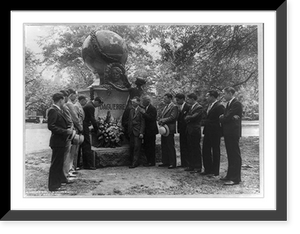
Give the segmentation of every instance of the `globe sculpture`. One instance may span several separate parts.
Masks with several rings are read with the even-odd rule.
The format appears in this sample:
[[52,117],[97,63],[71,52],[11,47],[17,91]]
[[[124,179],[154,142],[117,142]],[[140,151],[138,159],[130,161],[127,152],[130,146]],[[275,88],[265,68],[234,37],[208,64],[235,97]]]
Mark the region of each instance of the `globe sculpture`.
[[85,40],[82,47],[82,57],[84,61],[87,66],[96,76],[99,80],[98,84],[103,86],[110,85],[117,89],[126,91],[130,87],[130,83],[128,82],[124,67],[128,57],[128,51],[127,46],[123,38],[116,33],[111,31],[105,30],[98,31],[92,31],[88,37]]

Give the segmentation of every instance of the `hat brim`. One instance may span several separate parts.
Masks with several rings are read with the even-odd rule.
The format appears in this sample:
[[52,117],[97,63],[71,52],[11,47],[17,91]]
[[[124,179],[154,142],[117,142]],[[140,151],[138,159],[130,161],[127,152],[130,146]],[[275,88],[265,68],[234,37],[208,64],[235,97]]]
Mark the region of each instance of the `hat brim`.
[[160,128],[164,128],[166,130],[164,131],[166,132],[162,133],[159,128],[159,131],[162,136],[168,137],[166,136],[168,136],[170,132],[168,127],[166,124],[162,126],[160,126]]

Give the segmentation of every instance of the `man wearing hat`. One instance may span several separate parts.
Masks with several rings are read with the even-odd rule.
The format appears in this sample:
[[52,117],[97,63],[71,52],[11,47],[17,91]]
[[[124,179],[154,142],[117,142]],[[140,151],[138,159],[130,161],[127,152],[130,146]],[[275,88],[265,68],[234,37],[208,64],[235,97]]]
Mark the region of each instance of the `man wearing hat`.
[[164,96],[164,100],[165,106],[159,118],[158,122],[160,131],[164,131],[163,127],[164,128],[165,128],[166,133],[161,136],[162,159],[162,164],[158,165],[161,167],[167,167],[170,169],[176,168],[176,152],[175,148],[174,135],[176,131],[176,122],[178,115],[178,107],[173,103],[172,98],[173,100],[173,95],[167,92]]
[[129,116],[128,129],[128,131],[130,139],[130,158],[131,164],[128,168],[134,168],[138,166],[142,141],[144,137],[145,129],[145,121],[142,114],[140,104],[140,98],[138,97],[133,97],[135,98],[131,99],[132,105]]
[[48,120],[47,122],[48,128],[51,132],[50,142],[50,146],[52,150],[51,164],[50,166],[48,184],[48,189],[51,191],[60,191],[65,190],[61,187],[62,183],[71,183],[63,172],[64,158],[65,153],[67,149],[69,149],[71,143],[68,139],[73,132],[72,125],[70,125],[70,121],[63,112],[64,98],[63,93],[55,93],[52,97],[54,103],[49,109],[47,118]]

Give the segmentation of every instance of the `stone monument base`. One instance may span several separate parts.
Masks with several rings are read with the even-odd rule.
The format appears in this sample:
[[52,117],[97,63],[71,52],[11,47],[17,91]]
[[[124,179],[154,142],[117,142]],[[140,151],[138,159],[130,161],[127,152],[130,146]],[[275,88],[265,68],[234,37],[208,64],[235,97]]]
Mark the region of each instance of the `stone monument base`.
[[[128,166],[130,165],[129,156],[129,145],[122,145],[124,146],[113,148],[99,148],[92,146],[92,150],[94,158],[95,166],[97,168],[113,166]],[[156,162],[161,162],[161,147],[160,145],[156,145]],[[140,166],[146,164],[147,162],[144,151],[142,148],[139,162]]]

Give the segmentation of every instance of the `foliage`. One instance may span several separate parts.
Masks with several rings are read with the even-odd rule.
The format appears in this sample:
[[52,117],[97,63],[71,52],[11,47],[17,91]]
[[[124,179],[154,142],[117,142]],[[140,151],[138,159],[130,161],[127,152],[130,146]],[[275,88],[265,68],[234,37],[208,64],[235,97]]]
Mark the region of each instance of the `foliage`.
[[[142,77],[148,80],[144,88],[145,92],[152,95],[156,104],[160,102],[162,96],[167,92],[175,93],[180,92],[186,93],[195,92],[202,102],[207,91],[212,88],[220,90],[229,85],[235,87],[239,92],[245,107],[245,115],[254,119],[253,113],[257,113],[258,94],[257,26],[253,25],[130,25],[110,25],[96,24],[94,25],[79,25],[49,26],[49,35],[39,38],[39,44],[43,52],[43,60],[38,61],[26,49],[25,68],[26,98],[26,104],[33,95],[43,107],[42,100],[48,100],[52,92],[58,88],[52,82],[43,80],[43,69],[51,67],[56,70],[58,80],[65,78],[65,85],[57,81],[57,86],[71,88],[78,89],[86,88],[93,83],[93,75],[85,65],[81,57],[81,47],[83,42],[92,30],[110,30],[119,34],[127,43],[129,55],[126,67],[129,82],[134,83],[136,77]],[[38,108],[32,104],[30,104],[31,108]],[[42,71],[38,73],[38,66]]]

